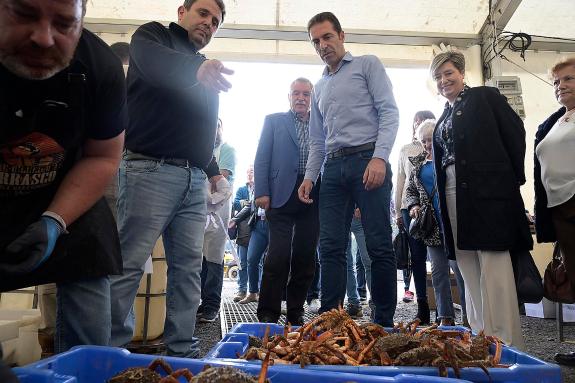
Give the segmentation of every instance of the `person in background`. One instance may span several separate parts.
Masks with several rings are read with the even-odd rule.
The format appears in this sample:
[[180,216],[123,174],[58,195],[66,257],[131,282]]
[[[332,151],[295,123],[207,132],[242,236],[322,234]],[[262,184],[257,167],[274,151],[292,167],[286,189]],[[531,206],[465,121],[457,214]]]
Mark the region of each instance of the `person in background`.
[[55,352],[63,352],[76,345],[108,345],[110,340],[110,275],[122,273],[120,246],[113,216],[102,197],[106,186],[117,172],[124,140],[126,121],[126,89],[120,61],[100,38],[82,27],[87,1],[5,0],[0,5],[0,142],[0,292],[28,286],[57,283],[56,307],[42,307],[45,318],[55,315]]
[[298,193],[301,201],[310,204],[314,202],[310,196],[322,168],[320,199],[321,313],[343,305],[346,291],[346,250],[352,217],[356,204],[360,211],[373,274],[378,276],[372,280],[372,297],[375,308],[374,322],[384,326],[392,326],[396,303],[396,264],[392,245],[389,209],[391,186],[391,171],[388,161],[397,131],[399,114],[394,100],[391,83],[380,60],[373,55],[353,56],[344,47],[345,34],[336,16],[329,12],[321,12],[310,19],[307,30],[314,48],[326,65],[322,77],[315,86],[312,96],[310,124],[310,149],[305,176]]
[[315,267],[314,276],[311,284],[308,290],[306,298],[306,302],[308,306],[308,310],[313,313],[318,313],[321,303],[320,304],[321,281],[321,277],[320,251],[319,246],[316,250],[315,257]]
[[[539,126],[535,138],[534,155],[535,223],[537,242],[556,242],[560,248],[568,275],[573,278],[571,282],[575,286],[575,166],[575,101],[575,56],[563,60],[554,65],[550,70],[555,96],[561,107]],[[555,354],[555,359],[559,364],[575,366],[575,352]]]
[[[350,236],[347,249],[347,279],[346,292],[348,301],[347,310],[348,314],[353,318],[358,319],[363,317],[363,311],[361,305],[361,301],[366,299],[367,289],[371,290],[371,261],[366,247],[365,236],[361,222],[361,213],[359,208],[355,208],[350,227]],[[361,278],[363,278],[364,289],[363,294],[363,300],[359,287]],[[358,264],[362,266],[360,270]]]
[[419,217],[422,206],[433,211],[433,228],[427,237],[422,239],[426,246],[431,264],[431,274],[437,309],[437,317],[441,326],[455,326],[455,315],[451,291],[450,274],[450,267],[455,273],[462,309],[463,323],[466,323],[465,290],[463,279],[455,260],[449,260],[445,252],[441,238],[441,219],[439,213],[439,202],[434,173],[432,153],[433,131],[437,121],[430,119],[421,123],[417,129],[416,135],[425,151],[409,159],[413,166],[406,191],[405,201],[411,218],[415,219]]
[[288,98],[290,105],[290,111],[266,116],[258,146],[254,164],[255,174],[255,205],[265,210],[269,228],[269,248],[264,264],[257,314],[260,321],[266,323],[275,323],[280,318],[282,295],[286,293],[287,321],[293,325],[303,326],[304,303],[314,275],[316,251],[319,233],[318,198],[320,188],[319,181],[314,189],[313,198],[315,202],[311,204],[304,203],[298,199],[297,189],[303,180],[309,149],[309,115],[310,101],[313,85],[308,79],[299,77],[291,83]]
[[[254,199],[247,210],[248,214],[248,218],[247,222],[251,229],[250,237],[247,252],[248,289],[249,293],[237,303],[246,304],[257,302],[259,298],[260,283],[262,274],[263,264],[263,258],[268,248],[269,240],[269,228],[264,208],[258,208],[255,204]],[[257,183],[257,178],[253,180]],[[239,216],[237,220],[241,220]]]
[[430,73],[437,86],[438,92],[447,99],[444,111],[434,131],[433,156],[445,248],[449,259],[456,259],[465,283],[467,314],[472,330],[499,337],[507,344],[520,349],[524,348],[516,291],[511,260],[510,251],[525,251],[531,249],[533,243],[519,186],[524,184],[525,129],[521,120],[497,89],[492,87],[467,87],[464,81],[465,69],[465,59],[462,53],[448,50],[435,56],[430,67]]
[[196,314],[200,301],[200,278],[204,232],[206,217],[207,177],[215,191],[228,184],[218,167],[213,154],[217,126],[219,103],[219,92],[228,90],[231,85],[224,75],[234,73],[217,60],[208,58],[198,52],[207,45],[224,20],[225,8],[223,0],[186,0],[177,9],[178,22],[165,26],[157,22],[144,23],[133,34],[130,45],[130,66],[127,74],[129,119],[124,153],[119,175],[118,225],[122,250],[124,274],[112,279],[112,346],[124,346],[132,340],[135,324],[132,308],[143,272],[143,267],[160,235],[163,240],[168,268],[166,298],[166,316],[163,336],[167,355],[185,357],[199,357],[199,346],[193,338]]
[[[254,190],[254,170],[253,165],[249,165],[247,172],[247,180],[246,185],[239,187],[236,193],[233,205],[233,218],[231,219],[228,227],[237,231],[236,242],[238,254],[240,261],[240,269],[238,275],[238,291],[232,301],[238,302],[245,298],[247,294],[248,278],[247,254],[249,242],[251,235],[251,228],[248,224],[249,212],[249,208],[254,200],[253,196]],[[240,215],[241,210],[245,213]],[[247,210],[242,209],[247,208]]]
[[[214,322],[218,315],[220,307],[224,273],[224,258],[225,248],[228,241],[228,223],[230,219],[231,207],[231,200],[229,196],[223,200],[222,190],[213,194],[210,189],[208,200],[208,214],[204,236],[203,255],[201,277],[201,303],[198,309],[197,317],[199,322]],[[233,189],[233,179],[236,164],[235,149],[223,140],[223,127],[222,122],[219,118],[214,153],[220,172],[229,183],[229,194]]]
[[427,274],[426,266],[427,250],[425,244],[420,240],[416,239],[409,235],[409,227],[411,220],[406,203],[406,191],[408,186],[411,173],[413,169],[413,165],[409,159],[422,153],[424,149],[416,136],[416,129],[425,119],[434,119],[435,117],[431,111],[423,110],[415,113],[412,125],[412,142],[402,147],[399,154],[397,178],[395,189],[395,196],[394,200],[397,214],[395,219],[398,228],[403,228],[408,234],[408,242],[411,255],[411,263],[410,268],[403,270],[404,290],[403,301],[407,303],[413,301],[415,295],[409,289],[412,274],[413,274],[418,306],[417,316],[421,321],[422,324],[428,324],[430,320],[430,313],[427,298],[426,280]]
[[128,66],[130,57],[129,56],[129,43],[125,42],[117,42],[110,45],[111,50],[112,50],[121,61],[123,66]]

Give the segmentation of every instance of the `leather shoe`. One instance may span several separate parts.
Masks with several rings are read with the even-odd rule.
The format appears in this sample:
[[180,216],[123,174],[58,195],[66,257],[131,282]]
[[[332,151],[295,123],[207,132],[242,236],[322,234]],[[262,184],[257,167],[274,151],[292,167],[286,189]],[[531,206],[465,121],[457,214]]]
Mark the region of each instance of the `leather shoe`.
[[292,318],[288,318],[287,321],[291,326],[300,326],[304,325],[305,320],[303,315],[302,315]]
[[277,323],[277,322],[279,318],[275,318],[271,315],[267,314],[262,314],[257,316],[260,323]]
[[566,354],[559,353],[555,354],[554,358],[557,363],[562,365],[571,366],[575,366],[575,352],[571,352],[569,353],[564,353]]
[[237,303],[241,304],[246,304],[254,302],[258,302],[258,294],[256,293],[250,293],[244,297],[244,298]]
[[237,303],[245,298],[247,294],[247,292],[241,291],[240,290],[234,298],[233,297],[233,302]]

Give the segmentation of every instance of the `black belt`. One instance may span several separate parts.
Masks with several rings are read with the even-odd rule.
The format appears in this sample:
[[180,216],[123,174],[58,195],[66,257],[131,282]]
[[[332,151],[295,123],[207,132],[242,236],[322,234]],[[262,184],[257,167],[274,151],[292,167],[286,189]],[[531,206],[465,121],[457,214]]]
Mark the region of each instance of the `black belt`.
[[160,162],[171,165],[181,167],[188,168],[195,167],[190,164],[189,160],[185,159],[169,158],[158,158],[130,151],[126,149],[123,156],[123,159],[128,161],[141,160],[148,160]]
[[375,149],[375,142],[371,142],[362,145],[351,147],[344,147],[327,154],[327,159],[332,159],[342,157],[361,152]]

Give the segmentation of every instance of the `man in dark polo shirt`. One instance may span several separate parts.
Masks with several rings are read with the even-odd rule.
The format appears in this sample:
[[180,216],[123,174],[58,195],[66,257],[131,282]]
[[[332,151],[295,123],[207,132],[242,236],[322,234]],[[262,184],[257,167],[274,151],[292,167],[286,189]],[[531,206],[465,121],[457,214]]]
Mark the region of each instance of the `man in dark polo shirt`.
[[126,148],[119,174],[118,223],[123,259],[124,275],[114,278],[112,285],[112,346],[126,345],[133,338],[134,318],[130,313],[143,271],[143,267],[159,236],[162,235],[168,265],[166,311],[163,337],[169,356],[198,357],[199,349],[193,338],[196,314],[200,300],[200,277],[204,231],[206,219],[206,174],[215,190],[225,181],[213,157],[218,111],[218,92],[228,90],[230,85],[223,75],[233,73],[217,60],[209,60],[197,51],[206,46],[223,21],[225,9],[222,0],[186,0],[178,9],[178,23],[171,23],[167,28],[156,21],[142,25],[133,35],[130,47],[130,65],[127,76],[128,92],[129,126],[126,133]]
[[126,98],[123,69],[120,62],[104,42],[81,26],[86,4],[81,0],[2,0],[0,7],[0,291],[48,283],[57,283],[57,321],[54,351],[61,352],[73,346],[85,344],[108,345],[111,331],[109,275],[121,273],[120,246],[112,214],[102,198],[104,189],[117,170],[121,155],[126,117]]

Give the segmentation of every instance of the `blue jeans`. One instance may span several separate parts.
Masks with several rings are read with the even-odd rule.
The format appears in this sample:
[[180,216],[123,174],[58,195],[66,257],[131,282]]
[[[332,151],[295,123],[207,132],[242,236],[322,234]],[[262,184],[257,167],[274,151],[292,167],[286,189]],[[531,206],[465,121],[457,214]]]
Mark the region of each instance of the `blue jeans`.
[[320,297],[321,281],[320,274],[321,276],[320,251],[319,245],[316,251],[315,271],[313,280],[307,294],[306,300],[308,304],[314,299],[318,299]]
[[432,280],[437,306],[437,317],[441,319],[445,318],[454,320],[455,316],[451,291],[450,274],[450,266],[455,274],[459,292],[463,318],[466,318],[465,299],[465,289],[460,271],[455,260],[449,260],[446,255],[443,246],[438,246],[434,247],[428,246],[428,252],[431,262],[432,276]]
[[355,254],[352,251],[352,238],[350,234],[349,237],[346,253],[347,267],[347,275],[346,292],[348,300],[348,304],[355,306],[359,306],[360,304],[359,294],[357,288],[357,276],[355,264],[356,264]]
[[[421,240],[417,240],[408,235],[408,240],[411,256],[411,268],[414,281],[417,300],[423,300],[427,301],[426,279],[427,275],[426,263],[427,257],[427,247]],[[407,229],[409,227],[411,220],[407,209],[401,209],[404,224]],[[409,288],[409,279],[406,284],[407,288]]]
[[268,224],[266,220],[258,220],[252,230],[247,253],[249,293],[258,293],[260,285],[261,275],[263,269],[262,264],[262,258],[268,246],[269,239]]
[[[371,262],[367,248],[366,244],[365,235],[362,224],[360,219],[353,218],[351,222],[351,232],[353,233],[357,247],[356,258],[359,254],[359,259],[362,265],[364,270],[367,289],[371,292]],[[358,289],[360,284],[359,282],[360,278],[358,275]],[[359,268],[357,268],[357,272],[359,273]]]
[[192,339],[195,328],[195,319],[200,300],[200,276],[202,261],[202,252],[206,214],[206,175],[200,168],[186,168],[165,164],[161,161],[141,160],[127,161],[123,160],[120,167],[119,180],[118,224],[123,260],[124,275],[112,277],[111,294],[112,298],[112,346],[123,346],[132,340],[134,329],[134,317],[130,315],[146,260],[150,255],[159,236],[162,234],[168,268],[166,298],[166,314],[163,339],[167,346],[167,355],[186,357],[196,357],[200,355],[197,342]]
[[108,277],[100,277],[102,278],[85,279],[73,282],[57,284],[57,304],[56,331],[54,341],[55,352],[60,353],[78,345],[95,345],[108,346],[110,341],[111,325],[110,281]]
[[321,313],[342,305],[346,292],[346,284],[347,262],[346,251],[353,211],[356,205],[360,208],[362,223],[366,238],[366,244],[371,262],[372,273],[378,277],[372,280],[372,299],[375,307],[374,314],[374,322],[384,326],[393,326],[393,318],[397,300],[396,263],[392,245],[389,209],[391,189],[391,169],[388,163],[386,167],[386,175],[383,185],[376,189],[367,191],[362,180],[365,169],[372,156],[372,150],[326,160],[320,193],[319,209],[320,213],[321,285]]
[[248,263],[247,259],[248,247],[239,245],[237,246],[238,252],[238,256],[240,260],[240,265],[241,269],[239,270],[238,277],[238,291],[243,293],[247,292],[248,278]]
[[202,263],[201,280],[201,310],[205,313],[211,313],[218,312],[220,308],[222,288],[223,288],[223,274],[224,266],[223,262],[220,264],[207,261],[204,256]]

